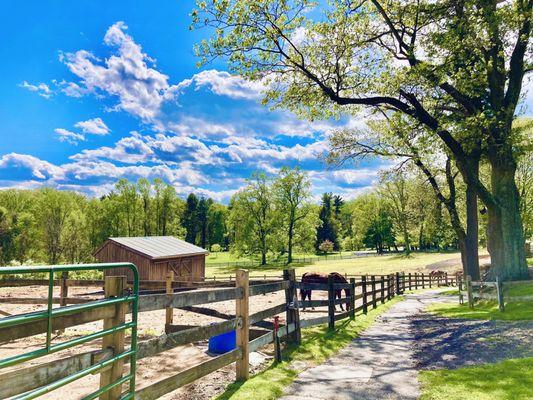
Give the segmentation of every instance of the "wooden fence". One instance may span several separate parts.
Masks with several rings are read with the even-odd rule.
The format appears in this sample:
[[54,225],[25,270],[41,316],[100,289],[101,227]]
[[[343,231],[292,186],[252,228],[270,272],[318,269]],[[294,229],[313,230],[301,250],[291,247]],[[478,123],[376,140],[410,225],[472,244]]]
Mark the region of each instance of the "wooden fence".
[[[175,293],[171,276],[167,277],[165,293],[139,296],[139,312],[166,310],[165,335],[139,342],[137,359],[151,357],[179,346],[208,339],[215,335],[236,330],[237,346],[234,350],[206,360],[195,366],[180,370],[173,375],[138,389],[135,395],[135,399],[155,399],[234,362],[236,363],[237,380],[248,379],[249,370],[248,354],[276,340],[274,335],[291,343],[299,343],[301,339],[301,328],[328,323],[329,329],[334,329],[336,321],[346,318],[355,318],[358,312],[367,313],[370,308],[375,308],[407,290],[431,287],[434,282],[427,274],[397,274],[374,276],[352,276],[347,284],[334,283],[330,278],[327,284],[306,284],[297,281],[295,270],[284,271],[282,280],[250,285],[251,281],[247,271],[238,271],[233,287],[211,288]],[[49,384],[109,359],[124,343],[124,332],[103,341],[101,350],[82,353],[41,364],[17,369],[0,374],[0,399],[18,395]],[[172,310],[176,308],[197,310],[196,306],[215,303],[223,301],[235,301],[237,313],[224,321],[204,326],[177,326],[173,325]],[[95,321],[125,320],[126,315],[132,311],[126,306],[119,307],[106,305],[89,311],[76,312],[75,306],[66,305],[69,299],[66,295],[58,300],[65,308],[65,312],[54,320],[54,329],[60,330]],[[0,343],[21,339],[46,332],[46,321],[39,321],[12,327],[0,327]],[[252,297],[284,290],[285,298],[281,303],[255,313],[249,314],[249,302]],[[250,327],[261,323],[278,314],[285,314],[285,324],[276,332],[271,330],[250,340]],[[329,299],[299,302],[296,289],[327,290]],[[299,310],[303,307],[328,307],[327,316],[301,320]],[[107,371],[108,380],[117,380],[124,376],[124,368],[113,368],[112,372]],[[67,288],[81,282],[65,280],[57,282],[61,287]],[[114,281],[124,277],[107,277],[105,287],[115,287]],[[335,290],[348,291],[347,296],[335,300]],[[335,307],[340,304],[347,304],[348,310],[337,314]],[[108,398],[113,400],[120,398],[120,390]],[[452,284],[446,277],[442,284]],[[106,297],[114,295],[106,290]],[[91,300],[97,305],[99,300]],[[100,384],[105,385],[105,378]]]
[[533,301],[533,296],[510,296],[508,293],[508,289],[514,286],[525,284],[533,284],[533,280],[523,281],[510,281],[504,282],[498,279],[497,277],[495,282],[487,281],[472,281],[470,276],[466,276],[465,291],[459,286],[459,300],[460,304],[464,304],[464,296],[467,295],[468,306],[473,309],[477,300],[490,300],[498,302],[499,311],[505,311],[505,298],[509,301]]

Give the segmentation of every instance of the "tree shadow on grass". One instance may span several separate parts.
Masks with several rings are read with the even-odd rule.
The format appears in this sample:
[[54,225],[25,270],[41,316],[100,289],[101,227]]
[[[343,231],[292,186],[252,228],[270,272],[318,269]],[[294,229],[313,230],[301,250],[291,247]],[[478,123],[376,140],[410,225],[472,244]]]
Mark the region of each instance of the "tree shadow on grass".
[[531,389],[533,385],[533,358],[507,360],[496,364],[489,364],[452,370],[421,371],[420,377],[423,387],[423,394],[420,399],[424,400],[439,399],[456,400],[468,398],[483,400],[511,399],[516,400],[522,400],[531,399]]

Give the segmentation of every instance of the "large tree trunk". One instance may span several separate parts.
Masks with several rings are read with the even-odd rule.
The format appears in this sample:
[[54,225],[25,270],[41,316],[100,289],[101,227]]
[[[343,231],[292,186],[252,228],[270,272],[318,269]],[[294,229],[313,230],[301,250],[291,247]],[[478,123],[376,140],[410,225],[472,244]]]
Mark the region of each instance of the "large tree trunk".
[[491,175],[492,193],[497,205],[488,206],[488,247],[491,258],[491,268],[493,276],[498,276],[502,279],[524,279],[528,277],[528,271],[525,253],[525,242],[521,217],[519,210],[519,196],[515,181],[515,173],[516,167],[514,161],[506,161],[505,157],[498,156],[490,158],[492,169]]
[[478,244],[478,231],[479,227],[478,222],[478,202],[476,189],[471,185],[467,185],[466,192],[466,231],[464,247],[465,256],[463,262],[463,267],[465,275],[470,275],[472,279],[476,281],[480,279]]

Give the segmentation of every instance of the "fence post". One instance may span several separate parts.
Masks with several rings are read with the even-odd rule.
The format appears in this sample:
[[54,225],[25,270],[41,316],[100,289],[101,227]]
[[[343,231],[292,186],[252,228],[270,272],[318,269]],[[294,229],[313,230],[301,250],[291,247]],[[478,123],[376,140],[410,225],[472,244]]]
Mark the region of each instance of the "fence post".
[[425,289],[425,276],[423,272],[422,275],[422,288]]
[[64,271],[61,275],[60,282],[60,306],[63,307],[67,305],[68,291],[67,278],[68,280],[68,271]]
[[[173,307],[167,307],[166,310],[165,329],[165,333],[169,333],[171,328],[170,327],[173,323]],[[169,271],[166,277],[166,292],[169,297],[171,297],[173,293],[173,290],[172,283],[174,279],[174,273],[173,271]]]
[[292,333],[287,335],[287,341],[290,342],[299,344],[301,340],[301,334],[299,314],[298,298],[297,296],[295,268],[283,270],[283,279],[289,281],[289,287],[285,290],[286,304],[286,324],[288,329],[290,323],[295,323],[295,331]]
[[496,277],[496,285],[498,301],[499,311],[503,312],[504,311],[505,311],[504,299],[503,290],[503,286],[502,282],[499,277]]
[[412,273],[409,272],[408,275],[408,279],[409,291],[413,290],[412,289]]
[[[117,297],[121,297],[127,285],[127,276],[109,276],[105,278],[104,289],[106,298]],[[116,381],[122,377],[124,360],[122,359],[112,364],[109,368],[102,371],[100,375],[100,389]],[[121,354],[124,350],[124,342],[125,332],[124,330],[104,336],[102,340],[102,349],[104,350],[109,348],[113,349],[114,354]],[[126,313],[126,303],[120,303],[115,306],[116,310],[114,317],[104,319],[103,324],[103,329],[106,330],[125,323]],[[121,397],[122,389],[122,384],[116,387],[111,389],[107,392],[100,395],[100,400],[116,400]]]
[[380,296],[379,300],[381,301],[381,304],[385,303],[385,276],[381,274],[381,278],[379,283],[380,291]]
[[433,281],[432,277],[431,272],[429,275],[428,273],[429,279],[429,287],[432,288],[432,279]]
[[462,281],[462,276],[458,275],[457,274],[456,280],[457,278],[457,284],[459,291],[462,291],[463,290]]
[[373,274],[371,277],[372,299],[372,304],[374,310],[377,306],[376,299],[376,284],[375,277]]
[[414,275],[415,286],[415,290],[419,289],[418,288],[418,273],[415,272]]
[[249,376],[249,274],[247,270],[238,270],[236,273],[236,278],[235,282],[237,288],[242,288],[243,292],[243,298],[236,300],[236,318],[240,318],[243,324],[236,331],[236,343],[237,347],[241,348],[242,353],[242,357],[236,361],[236,381],[242,381],[247,380]]
[[471,279],[470,275],[467,275],[466,280],[467,295],[469,308],[473,308],[474,306],[472,290],[472,286]]
[[355,319],[355,278],[350,278],[350,317],[352,320]]
[[398,272],[396,272],[396,294],[399,295],[401,294],[400,281],[400,273]]
[[364,274],[361,279],[362,297],[363,302],[362,304],[362,308],[363,314],[367,314],[368,310],[367,295],[367,286],[366,277]]
[[330,330],[334,330],[335,321],[334,320],[335,310],[335,306],[334,302],[335,300],[334,283],[333,276],[329,274],[328,279],[328,329]]
[[445,272],[445,286],[448,286],[448,274],[449,273]]

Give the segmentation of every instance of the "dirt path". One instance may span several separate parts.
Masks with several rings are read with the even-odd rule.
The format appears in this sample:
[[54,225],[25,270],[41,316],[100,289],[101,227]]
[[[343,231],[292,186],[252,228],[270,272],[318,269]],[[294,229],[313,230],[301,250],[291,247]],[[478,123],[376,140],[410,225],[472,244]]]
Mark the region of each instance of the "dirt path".
[[441,299],[436,290],[421,294],[407,295],[405,300],[396,304],[388,311],[379,317],[374,324],[337,355],[322,365],[310,369],[302,373],[298,378],[287,390],[283,400],[311,399],[330,399],[334,400],[357,399],[416,399],[419,395],[416,364],[413,342],[415,341],[415,335],[411,328],[410,317],[418,314],[430,303]]

